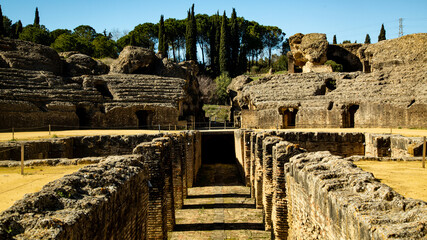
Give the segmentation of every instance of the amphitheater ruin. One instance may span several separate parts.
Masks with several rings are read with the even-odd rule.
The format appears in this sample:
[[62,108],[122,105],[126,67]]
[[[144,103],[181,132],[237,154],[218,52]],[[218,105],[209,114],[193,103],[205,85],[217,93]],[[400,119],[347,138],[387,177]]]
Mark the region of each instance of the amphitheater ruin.
[[[204,232],[205,238],[222,239],[425,239],[427,235],[427,202],[405,197],[356,165],[358,161],[368,160],[385,161],[421,161],[426,148],[422,137],[362,132],[330,132],[325,128],[427,128],[427,34],[415,34],[374,44],[329,45],[323,34],[298,34],[291,37],[290,70],[288,74],[266,76],[254,81],[248,76],[238,76],[229,86],[232,108],[232,119],[239,129],[211,130],[153,131],[145,134],[77,136],[0,143],[0,167],[19,166],[22,156],[26,166],[91,163],[76,172],[49,183],[37,192],[27,194],[0,214],[0,239],[202,239],[201,235],[190,235],[198,231]],[[161,59],[150,50],[128,46],[110,67],[79,53],[67,53],[60,56],[48,47],[17,40],[0,39],[0,129],[45,126],[49,124],[73,127],[150,128],[154,126],[190,126],[203,118],[202,104],[197,81],[197,66],[191,62],[177,64]],[[206,181],[216,192],[202,193],[201,177],[207,174],[205,166],[218,163],[236,166],[236,175],[219,173]],[[186,210],[192,215],[198,212],[218,213],[220,217],[204,216],[210,223],[182,222]],[[323,63],[329,58],[343,65],[345,72],[335,73]],[[227,222],[225,216],[239,206],[243,208],[234,222]],[[248,230],[254,230],[254,235],[227,235],[229,230]],[[225,192],[226,187],[242,188],[244,192]],[[239,197],[239,204],[224,201],[228,197]],[[203,199],[203,204],[187,205],[196,198]],[[217,182],[218,178],[231,178],[232,183]],[[262,219],[258,224],[252,221],[258,213]],[[303,131],[305,127],[318,129],[315,131]],[[250,210],[259,210],[253,216]]]

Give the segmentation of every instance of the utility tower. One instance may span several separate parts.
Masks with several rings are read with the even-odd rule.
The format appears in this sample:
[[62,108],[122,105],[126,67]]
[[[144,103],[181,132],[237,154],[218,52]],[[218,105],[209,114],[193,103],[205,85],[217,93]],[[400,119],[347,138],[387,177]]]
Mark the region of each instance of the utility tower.
[[403,18],[399,18],[399,37],[402,37],[403,35]]

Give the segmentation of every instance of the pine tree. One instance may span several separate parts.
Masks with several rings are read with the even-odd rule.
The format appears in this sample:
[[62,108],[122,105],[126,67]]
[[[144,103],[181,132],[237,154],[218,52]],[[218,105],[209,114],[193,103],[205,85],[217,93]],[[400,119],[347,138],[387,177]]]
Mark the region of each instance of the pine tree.
[[333,39],[333,44],[337,44],[336,34],[335,36],[334,34]]
[[224,12],[221,27],[220,45],[219,54],[219,59],[220,73],[224,73],[228,72],[229,68],[229,50],[228,25],[228,21],[225,10]]
[[161,16],[159,26],[159,37],[158,35],[159,40],[158,51],[162,56],[166,56],[167,58],[167,45],[165,37],[164,17],[162,14]]
[[384,24],[382,24],[379,36],[378,37],[378,42],[385,40],[386,40],[386,31],[384,27]]
[[230,72],[231,76],[236,77],[239,58],[239,49],[240,45],[239,36],[239,28],[237,20],[237,15],[235,10],[233,7],[233,10],[230,21],[231,23],[231,29],[230,33],[231,41],[231,61]]
[[39,12],[37,7],[36,6],[35,17],[34,22],[34,26],[38,27],[40,23]]
[[191,8],[188,12],[186,27],[186,60],[193,60],[197,62],[197,33],[197,28],[194,10],[194,3]]
[[129,45],[131,46],[135,46],[136,45],[135,38],[134,34],[132,32],[130,35],[130,40]]
[[370,44],[371,43],[371,39],[369,35],[370,34],[366,34],[365,41],[364,43],[366,44]]

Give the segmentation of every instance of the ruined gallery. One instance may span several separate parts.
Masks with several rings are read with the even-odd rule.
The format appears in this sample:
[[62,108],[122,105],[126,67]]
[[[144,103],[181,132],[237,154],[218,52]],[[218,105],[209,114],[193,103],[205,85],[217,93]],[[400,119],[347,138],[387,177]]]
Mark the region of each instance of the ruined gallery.
[[[366,160],[382,162],[421,162],[423,151],[423,137],[346,131],[328,132],[321,128],[427,128],[427,33],[414,34],[373,44],[329,44],[324,33],[291,35],[288,73],[261,76],[257,81],[246,75],[236,76],[228,87],[231,107],[230,118],[238,128],[214,131],[208,130],[158,131],[126,135],[74,136],[22,141],[0,142],[0,167],[16,167],[21,165],[21,152],[27,167],[86,164],[81,169],[47,184],[39,191],[27,194],[0,213],[0,239],[272,239],[427,239],[427,200],[406,197],[357,165]],[[2,38],[0,42],[0,129],[57,125],[72,128],[147,128],[172,125],[188,126],[195,122],[205,121],[199,85],[197,64],[191,61],[176,64],[147,49],[127,46],[110,66],[77,52],[58,53],[51,48],[25,41]],[[331,67],[324,64],[329,59],[343,65],[343,72],[333,72]],[[235,170],[209,170],[205,165],[235,166]],[[207,223],[186,222],[185,218],[196,216]],[[315,132],[302,130],[316,127]]]

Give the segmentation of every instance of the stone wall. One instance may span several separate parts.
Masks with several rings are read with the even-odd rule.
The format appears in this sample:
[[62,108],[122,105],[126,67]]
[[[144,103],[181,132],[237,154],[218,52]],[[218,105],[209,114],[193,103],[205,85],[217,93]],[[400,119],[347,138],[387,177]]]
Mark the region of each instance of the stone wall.
[[427,228],[425,228],[427,221],[427,205],[424,201],[405,198],[386,185],[378,182],[373,175],[358,168],[350,161],[334,156],[327,152],[299,154],[290,159],[289,163],[285,164],[286,178],[286,189],[288,197],[288,215],[290,226],[289,239],[424,239],[427,235]]
[[[18,238],[52,239],[104,239],[109,238],[132,239],[167,239],[167,231],[171,231],[175,224],[175,209],[181,208],[187,192],[187,187],[191,182],[201,163],[200,154],[200,132],[189,131],[175,134],[160,134],[141,136],[142,135],[129,136],[93,137],[86,145],[94,144],[93,148],[98,147],[103,144],[105,149],[92,152],[106,154],[110,153],[106,148],[116,148],[116,152],[134,155],[113,156],[100,158],[100,163],[83,168],[77,172],[66,176],[47,185],[39,192],[27,195],[7,210],[0,214],[0,239]],[[71,163],[85,160],[83,159],[69,159]]]
[[[236,155],[245,172],[246,184],[251,187],[251,196],[255,199],[256,207],[264,210],[264,221],[266,230],[271,230],[276,239],[382,239],[386,238],[415,239],[421,239],[427,235],[426,226],[427,203],[419,200],[406,199],[387,186],[378,182],[371,173],[365,172],[354,165],[351,160],[342,158],[342,156],[353,156],[363,157],[365,149],[365,135],[361,133],[312,133],[269,131],[256,132],[248,130],[235,131],[236,141],[236,148],[243,148],[243,154]],[[396,137],[396,142],[412,142],[411,138]],[[333,151],[335,155],[325,150]]]
[[110,157],[101,163],[84,167],[77,172],[50,183],[43,187],[42,191],[28,195],[0,214],[0,239],[7,239],[15,238],[20,239],[104,239],[116,236],[122,239],[146,239],[146,222],[148,211],[148,197],[147,170],[142,163],[140,156],[122,156],[120,157]]
[[25,144],[25,160],[35,159],[58,158],[79,158],[84,157],[118,155],[131,154],[133,148],[137,146],[140,142],[150,141],[154,138],[164,136],[163,132],[158,134],[119,135],[82,136],[40,140],[34,141],[6,142],[0,144],[0,160],[13,160],[20,161],[21,155],[21,144]]
[[422,156],[423,141],[423,137],[405,137],[400,135],[380,134],[369,134],[365,134],[366,150],[365,156],[370,157],[386,157],[399,158],[418,157]]

